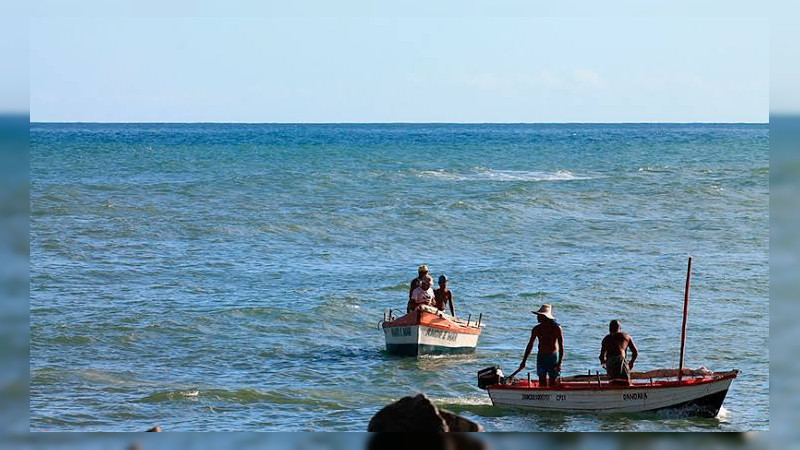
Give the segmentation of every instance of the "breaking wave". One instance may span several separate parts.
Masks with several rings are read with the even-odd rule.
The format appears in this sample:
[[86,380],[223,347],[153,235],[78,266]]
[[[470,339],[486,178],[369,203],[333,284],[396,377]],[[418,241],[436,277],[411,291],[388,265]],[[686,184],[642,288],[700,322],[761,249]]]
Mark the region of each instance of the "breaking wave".
[[555,181],[567,181],[591,179],[593,177],[583,176],[576,176],[571,171],[561,170],[554,172],[532,171],[502,170],[498,170],[480,169],[473,172],[454,172],[442,170],[423,171],[419,173],[419,176],[437,178],[456,181],[481,181],[504,182],[532,182]]
[[178,401],[194,401],[198,400],[213,401],[236,404],[269,403],[279,405],[314,405],[318,407],[341,408],[341,403],[316,397],[312,394],[306,394],[296,391],[263,391],[247,388],[229,390],[225,389],[184,389],[155,392],[138,400],[139,403],[160,403]]
[[638,172],[645,173],[669,173],[675,171],[671,167],[665,166],[648,166],[646,167],[642,167],[638,168]]

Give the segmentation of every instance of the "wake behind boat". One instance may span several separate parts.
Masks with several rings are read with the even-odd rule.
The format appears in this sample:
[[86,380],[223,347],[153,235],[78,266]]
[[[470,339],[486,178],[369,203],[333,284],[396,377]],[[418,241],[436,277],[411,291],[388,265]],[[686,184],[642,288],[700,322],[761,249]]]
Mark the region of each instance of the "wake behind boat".
[[426,305],[421,305],[409,313],[398,318],[393,318],[391,310],[384,318],[381,325],[385,335],[387,352],[394,354],[408,356],[451,354],[468,354],[474,352],[483,326],[480,315],[478,321],[472,321],[470,316],[467,321],[448,315],[432,306]]

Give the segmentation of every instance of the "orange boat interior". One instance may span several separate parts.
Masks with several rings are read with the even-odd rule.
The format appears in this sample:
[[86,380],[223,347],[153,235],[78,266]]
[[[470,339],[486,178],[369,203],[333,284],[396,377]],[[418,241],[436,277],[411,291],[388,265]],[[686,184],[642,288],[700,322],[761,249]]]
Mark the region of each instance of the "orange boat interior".
[[480,334],[480,328],[476,320],[471,320],[468,325],[467,322],[450,320],[449,316],[443,314],[431,312],[432,308],[428,309],[419,308],[405,315],[393,320],[384,322],[384,328],[423,325],[432,328],[467,334]]

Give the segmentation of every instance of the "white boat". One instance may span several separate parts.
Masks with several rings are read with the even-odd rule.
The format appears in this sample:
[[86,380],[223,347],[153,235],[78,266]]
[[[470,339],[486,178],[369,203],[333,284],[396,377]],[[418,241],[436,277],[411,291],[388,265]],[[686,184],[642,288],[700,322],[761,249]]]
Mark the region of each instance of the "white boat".
[[485,382],[492,379],[484,369],[484,385],[494,405],[512,406],[547,411],[602,413],[627,413],[672,410],[679,410],[682,414],[706,417],[716,417],[732,382],[740,374],[738,370],[716,373],[705,370],[695,371],[684,369],[682,377],[678,377],[678,370],[661,369],[647,372],[633,372],[630,386],[615,385],[602,375],[588,375],[563,378],[557,386],[540,387],[537,380],[512,379],[506,380],[501,378],[487,386]]
[[689,297],[689,290],[692,258],[689,258],[685,291],[679,369],[659,369],[646,372],[635,372],[631,374],[630,384],[624,379],[621,386],[618,380],[612,381],[601,375],[584,375],[562,378],[553,386],[539,386],[538,380],[531,381],[529,374],[526,380],[516,379],[512,376],[504,378],[498,367],[489,367],[478,372],[478,387],[487,390],[493,405],[514,406],[547,411],[598,413],[627,413],[668,410],[679,410],[684,414],[705,417],[716,417],[732,383],[739,373],[738,369],[714,373],[704,368],[696,370],[684,369],[684,358]]
[[398,318],[393,318],[390,311],[381,324],[385,335],[387,353],[410,356],[446,354],[466,354],[474,352],[483,326],[479,320],[473,321],[469,317],[467,321],[448,315],[434,307],[426,305],[421,305],[409,313]]

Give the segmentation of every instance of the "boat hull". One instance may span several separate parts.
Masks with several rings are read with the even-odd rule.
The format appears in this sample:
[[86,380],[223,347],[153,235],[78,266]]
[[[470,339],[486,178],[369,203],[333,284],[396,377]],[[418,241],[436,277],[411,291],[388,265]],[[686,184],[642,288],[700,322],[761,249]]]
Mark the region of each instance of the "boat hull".
[[434,308],[421,308],[395,320],[383,323],[387,352],[398,355],[408,356],[461,354],[475,353],[481,328],[475,324],[467,325],[454,318],[444,315]]
[[547,388],[497,385],[486,388],[494,405],[521,407],[547,411],[602,413],[630,413],[675,410],[682,411],[688,415],[704,417],[716,417],[737,372],[733,371],[725,376],[687,380],[683,382],[637,383],[631,386],[615,386],[607,384],[593,387],[588,383],[568,383],[561,387]]
[[474,353],[477,345],[478,335],[474,334],[465,334],[419,325],[385,328],[386,349],[389,353],[406,356],[432,355],[463,354]]

